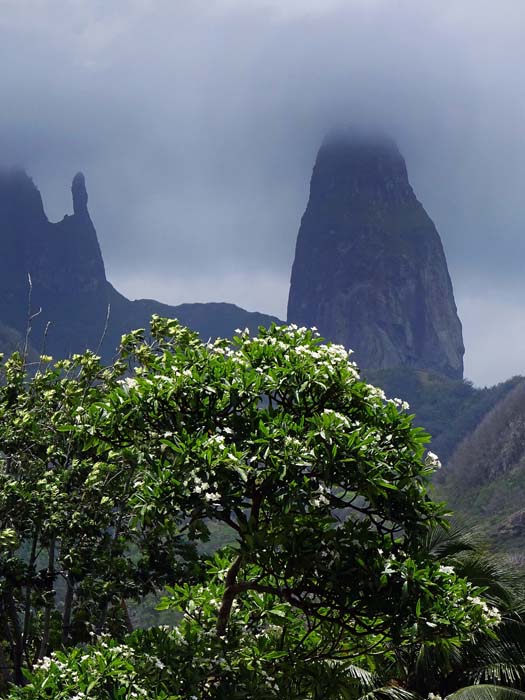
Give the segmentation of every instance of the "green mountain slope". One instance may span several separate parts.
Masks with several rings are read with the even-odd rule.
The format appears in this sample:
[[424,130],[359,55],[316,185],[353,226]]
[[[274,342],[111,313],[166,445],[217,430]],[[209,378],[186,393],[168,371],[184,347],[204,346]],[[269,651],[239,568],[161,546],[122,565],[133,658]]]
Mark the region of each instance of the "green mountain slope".
[[433,373],[405,368],[383,370],[367,371],[366,375],[368,380],[384,389],[388,397],[399,397],[409,402],[410,412],[416,414],[415,423],[425,429],[431,436],[431,449],[439,455],[442,462],[446,463],[462,440],[474,430],[486,414],[490,411],[518,385],[524,380],[518,376],[490,388],[476,388],[468,381],[451,379]]
[[455,509],[476,522],[498,548],[515,551],[522,548],[525,543],[525,380],[522,380],[488,412],[478,426],[460,442],[449,459],[442,475],[441,493]]

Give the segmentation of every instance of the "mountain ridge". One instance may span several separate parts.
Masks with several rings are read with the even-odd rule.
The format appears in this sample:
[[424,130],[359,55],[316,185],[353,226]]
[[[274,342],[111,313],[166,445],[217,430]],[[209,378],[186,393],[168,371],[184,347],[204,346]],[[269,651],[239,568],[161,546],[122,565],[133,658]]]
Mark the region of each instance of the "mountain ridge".
[[99,348],[104,359],[109,360],[115,353],[122,335],[137,327],[146,327],[153,313],[177,318],[184,324],[199,332],[203,337],[231,336],[237,327],[247,327],[254,331],[260,326],[281,321],[275,316],[247,311],[236,305],[222,302],[171,305],[147,299],[130,300],[115,289],[107,279],[97,233],[90,216],[85,178],[80,172],[74,176],[71,189],[73,212],[54,224],[47,219],[39,189],[24,170],[17,168],[0,171],[0,226],[4,247],[4,254],[0,263],[0,319],[16,336],[25,337],[31,316],[31,338],[35,347],[43,347],[54,356],[62,357],[91,348]]

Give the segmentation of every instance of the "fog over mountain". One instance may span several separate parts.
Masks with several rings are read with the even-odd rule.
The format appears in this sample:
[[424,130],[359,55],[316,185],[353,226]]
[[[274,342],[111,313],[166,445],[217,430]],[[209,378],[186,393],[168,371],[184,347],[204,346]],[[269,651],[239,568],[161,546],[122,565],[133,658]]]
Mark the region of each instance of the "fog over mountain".
[[154,297],[171,304],[193,301],[228,301],[284,318],[296,236],[308,196],[309,181],[317,149],[326,131],[338,123],[370,123],[392,135],[406,159],[412,187],[439,230],[446,253],[466,342],[465,375],[482,385],[525,371],[525,278],[522,272],[525,259],[525,103],[522,34],[525,6],[520,0],[447,2],[410,0],[199,0],[181,3],[164,0],[1,0],[0,5],[0,61],[9,68],[0,72],[0,165],[22,164],[35,179],[52,220],[60,219],[71,208],[69,186],[74,173],[82,169],[89,185],[91,214],[98,233],[109,279],[129,297]]

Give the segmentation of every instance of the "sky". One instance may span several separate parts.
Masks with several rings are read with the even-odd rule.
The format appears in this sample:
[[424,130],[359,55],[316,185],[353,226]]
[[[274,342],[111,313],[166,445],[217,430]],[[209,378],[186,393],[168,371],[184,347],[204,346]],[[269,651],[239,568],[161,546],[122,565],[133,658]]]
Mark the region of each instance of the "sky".
[[312,166],[323,135],[337,124],[369,124],[393,135],[406,159],[411,184],[439,230],[447,256],[466,345],[465,375],[477,385],[488,385],[525,371],[525,206],[525,67],[523,42],[524,0],[188,0],[0,0],[0,165],[23,165],[41,190],[48,218],[58,220],[71,211],[70,184],[79,169],[86,175],[90,211],[98,233],[109,280],[129,298],[153,298],[172,304],[193,301],[227,301],[284,318],[297,231],[307,202]]

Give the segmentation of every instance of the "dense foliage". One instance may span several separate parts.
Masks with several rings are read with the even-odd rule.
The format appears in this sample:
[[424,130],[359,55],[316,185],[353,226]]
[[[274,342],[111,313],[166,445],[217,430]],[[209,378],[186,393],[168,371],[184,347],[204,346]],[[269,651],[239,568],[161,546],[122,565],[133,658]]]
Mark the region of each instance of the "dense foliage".
[[449,459],[463,439],[472,433],[487,414],[522,382],[523,378],[518,376],[494,386],[482,388],[475,387],[467,380],[454,380],[435,373],[407,368],[396,368],[381,370],[367,371],[368,380],[382,387],[388,394],[404,396],[416,414],[415,423],[425,428],[432,436],[431,446],[448,466]]
[[[68,427],[78,414],[112,388],[126,369],[122,362],[105,369],[91,352],[51,366],[49,358],[43,357],[38,368],[26,367],[18,354],[13,356],[3,364],[4,381],[0,389],[0,442],[2,449],[0,468],[0,616],[2,620],[0,662],[5,680],[22,681],[22,668],[31,666],[54,649],[88,640],[90,632],[108,629],[118,635],[131,631],[125,600],[140,597],[175,576],[176,553],[165,536],[161,548],[154,527],[137,529],[131,521],[134,516],[130,498],[138,465],[127,462],[124,470],[116,462],[110,465],[99,462],[94,451],[84,446],[84,438]],[[191,553],[186,547],[184,561],[191,562]]]
[[[0,633],[4,678],[21,684],[24,667],[30,683],[11,697],[44,698],[96,697],[209,698],[349,698],[372,692],[400,695],[410,686],[406,665],[426,648],[457,649],[479,638],[493,639],[501,619],[499,599],[484,596],[485,587],[436,557],[428,540],[432,531],[446,526],[444,508],[429,499],[426,483],[440,461],[423,447],[427,436],[413,425],[405,404],[361,380],[344,347],[323,344],[314,331],[291,326],[262,329],[257,337],[241,331],[232,341],[205,342],[175,321],[153,318],[150,337],[140,330],[124,337],[119,359],[106,369],[92,353],[52,365],[45,357],[31,375],[18,355],[3,364],[5,380],[0,389],[0,601],[3,623]],[[157,629],[121,640],[129,625],[127,602],[168,584],[162,607],[178,611],[181,620],[173,630]],[[218,527],[229,544],[214,555],[205,543]],[[397,682],[381,689],[383,669],[394,668]],[[67,647],[88,643],[94,633],[94,643],[65,654]],[[95,641],[102,632],[110,632],[112,639]]]

